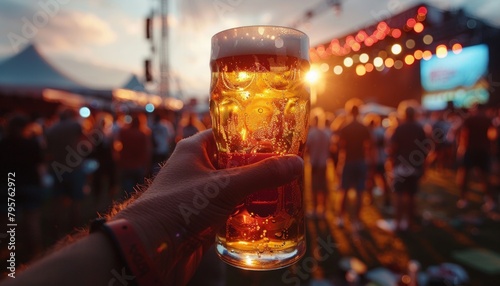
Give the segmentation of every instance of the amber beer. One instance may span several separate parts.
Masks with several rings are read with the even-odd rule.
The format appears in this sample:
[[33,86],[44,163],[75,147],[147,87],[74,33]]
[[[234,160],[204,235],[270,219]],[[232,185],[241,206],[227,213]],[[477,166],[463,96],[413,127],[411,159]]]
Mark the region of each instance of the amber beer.
[[[310,106],[309,93],[304,81],[305,75],[309,68],[308,54],[309,46],[308,38],[304,33],[290,28],[270,26],[253,26],[236,28],[220,32],[212,37],[211,74],[212,74],[210,107],[213,131],[218,151],[218,168],[229,168],[253,163],[271,156],[278,156],[286,154],[297,154],[302,156],[306,139]],[[221,259],[234,266],[245,269],[258,270],[267,270],[285,267],[299,260],[305,252],[306,247],[305,242],[303,206],[302,200],[303,186],[301,179],[278,188],[261,190],[245,199],[234,211],[216,237],[216,250]]]

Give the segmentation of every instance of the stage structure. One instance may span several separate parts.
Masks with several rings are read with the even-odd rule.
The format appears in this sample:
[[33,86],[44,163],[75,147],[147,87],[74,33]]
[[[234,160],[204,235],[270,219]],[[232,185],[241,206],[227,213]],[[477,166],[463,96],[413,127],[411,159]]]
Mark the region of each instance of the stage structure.
[[489,26],[480,20],[468,16],[462,10],[444,11],[428,5],[417,5],[389,18],[380,21],[372,25],[311,48],[310,52],[312,67],[320,73],[321,79],[314,87],[318,95],[316,105],[331,111],[341,108],[349,98],[358,97],[365,101],[396,107],[398,103],[404,100],[418,100],[429,110],[442,109],[452,104],[456,107],[468,107],[476,102],[481,103],[496,104],[500,103],[500,88],[495,86],[500,85],[500,55],[494,52],[500,49],[500,30]]

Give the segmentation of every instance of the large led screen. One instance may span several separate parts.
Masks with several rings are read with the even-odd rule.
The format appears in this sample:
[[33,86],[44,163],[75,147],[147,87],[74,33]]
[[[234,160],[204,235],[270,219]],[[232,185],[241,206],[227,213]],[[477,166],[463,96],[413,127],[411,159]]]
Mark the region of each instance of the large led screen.
[[488,66],[488,46],[483,44],[464,48],[456,54],[450,50],[444,55],[433,55],[431,59],[421,61],[421,82],[423,89],[422,104],[425,109],[432,110],[436,110],[443,109],[447,107],[448,102],[452,102],[455,107],[463,107],[467,108],[476,103],[485,103],[489,100],[488,84],[486,77]]

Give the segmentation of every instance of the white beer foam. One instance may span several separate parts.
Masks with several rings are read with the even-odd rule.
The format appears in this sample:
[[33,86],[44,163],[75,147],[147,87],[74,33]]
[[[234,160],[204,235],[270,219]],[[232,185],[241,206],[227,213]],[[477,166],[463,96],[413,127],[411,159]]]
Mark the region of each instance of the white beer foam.
[[225,30],[218,33],[212,37],[211,60],[231,56],[240,55],[263,54],[270,54],[292,56],[304,59],[309,61],[309,38],[302,32],[291,28],[272,26],[248,26]]

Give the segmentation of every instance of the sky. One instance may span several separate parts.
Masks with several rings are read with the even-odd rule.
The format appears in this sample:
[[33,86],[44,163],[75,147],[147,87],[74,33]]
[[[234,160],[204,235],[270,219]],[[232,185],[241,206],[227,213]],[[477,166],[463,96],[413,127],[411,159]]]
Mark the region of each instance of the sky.
[[[143,60],[151,56],[150,44],[145,38],[144,19],[159,7],[159,0],[1,0],[0,5],[0,60],[18,52],[27,44],[34,42],[45,57],[57,68],[79,82],[95,88],[122,85],[132,73],[143,77]],[[171,82],[171,93],[177,96],[181,90],[185,99],[196,97],[202,99],[208,98],[210,75],[209,64],[211,36],[220,31],[237,26],[265,24],[289,26],[302,19],[307,11],[323,5],[328,0],[168,0],[169,46],[168,52],[171,77],[179,80]],[[318,15],[307,22],[302,22],[297,28],[309,35],[311,46],[323,43],[335,37],[339,37],[372,24],[422,2],[418,0],[343,0],[341,12],[325,6]],[[500,27],[500,19],[497,15],[500,10],[500,0],[428,0],[424,2],[442,9],[452,10],[462,8],[471,16],[483,19],[494,26]]]

